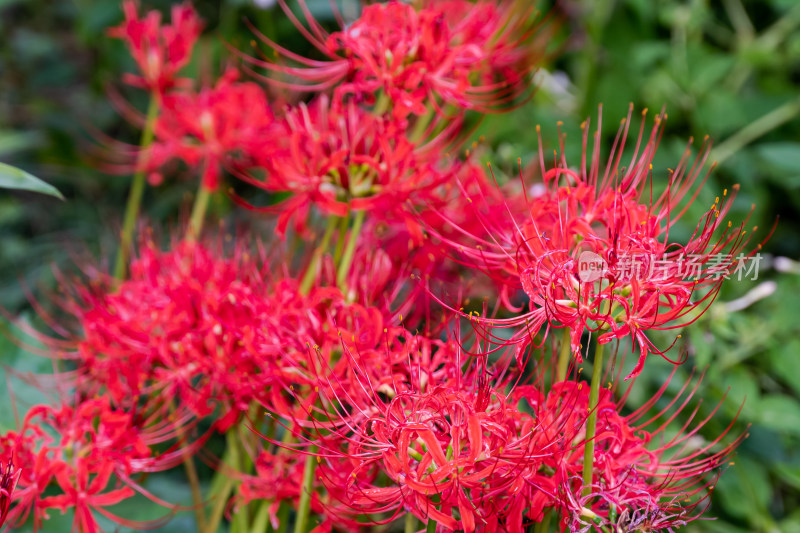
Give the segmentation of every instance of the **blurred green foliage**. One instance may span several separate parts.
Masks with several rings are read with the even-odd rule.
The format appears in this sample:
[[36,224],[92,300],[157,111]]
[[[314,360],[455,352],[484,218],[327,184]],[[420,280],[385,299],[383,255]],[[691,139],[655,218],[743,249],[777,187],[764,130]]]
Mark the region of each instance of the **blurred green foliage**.
[[[604,131],[609,142],[630,104],[656,112],[666,107],[669,117],[653,178],[665,178],[667,168],[677,163],[689,137],[714,139],[713,158],[720,162],[697,202],[706,206],[724,188],[742,184],[732,218],[741,221],[755,204],[748,226],[759,225],[754,242],[762,240],[779,215],[781,223],[763,248],[758,281],[729,281],[712,310],[684,332],[681,342],[689,357],[674,383],[682,383],[695,367],[706,374],[695,399],[704,399],[696,419],[701,420],[718,408],[702,435],[713,438],[736,419],[732,433],[749,432],[734,462],[721,477],[708,516],[717,520],[696,522],[687,532],[800,532],[800,265],[776,257],[800,258],[800,3],[794,0],[562,0],[553,9],[560,22],[558,44],[563,52],[547,63],[537,79],[541,87],[530,104],[509,114],[486,118],[474,134],[488,139],[479,156],[512,173],[518,156],[529,165],[538,149],[534,124],[542,124],[546,154],[555,144],[555,122],[564,121],[567,154],[580,157],[579,123],[588,116],[596,121],[598,104],[602,102]],[[27,308],[26,287],[52,287],[51,264],[73,265],[75,252],[110,258],[130,178],[101,171],[103,138],[98,131],[122,141],[135,142],[136,132],[110,103],[111,86],[141,110],[144,96],[120,86],[120,74],[134,69],[121,44],[105,37],[105,30],[122,18],[118,3],[104,0],[0,0],[0,161],[13,164],[55,185],[67,198],[66,202],[19,191],[0,194],[0,304],[13,311]],[[242,18],[293,50],[308,50],[308,45],[277,7],[262,9],[245,0],[195,2],[208,27],[190,70],[203,78],[221,70],[227,58],[225,43],[248,49],[252,38]],[[169,228],[186,209],[193,186],[181,183],[148,190],[145,203],[150,219]],[[46,370],[50,365],[3,341],[0,360],[14,370],[9,380],[21,410],[38,398],[26,384],[25,372]],[[666,378],[673,366],[654,355],[632,393],[632,402],[640,402]],[[189,502],[187,488],[166,475],[150,481],[151,490]],[[750,290],[770,288],[764,282],[777,284],[773,294],[733,312]],[[188,531],[191,513],[181,513],[163,531]],[[320,19],[331,23],[328,0],[307,2]],[[0,429],[14,425],[13,408],[0,402]],[[137,519],[157,519],[159,512],[139,506]],[[223,198],[214,207],[221,214],[233,211]],[[166,9],[171,2],[151,0],[146,6]],[[671,344],[675,331],[657,340],[662,346]]]

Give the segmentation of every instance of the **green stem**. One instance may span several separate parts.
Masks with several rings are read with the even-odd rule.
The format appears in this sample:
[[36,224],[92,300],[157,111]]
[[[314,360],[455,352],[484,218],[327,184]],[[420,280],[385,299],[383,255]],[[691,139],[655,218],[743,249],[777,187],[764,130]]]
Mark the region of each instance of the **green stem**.
[[409,137],[409,140],[414,143],[420,142],[435,112],[435,110],[431,106],[424,115],[418,116],[411,133]]
[[208,525],[205,531],[209,533],[214,533],[217,529],[224,513],[224,510],[230,495],[234,487],[234,482],[230,477],[225,477],[222,487],[213,497],[216,498],[209,520]]
[[284,503],[282,503],[279,508],[278,515],[279,526],[278,533],[284,533],[288,530],[289,515],[290,509],[288,505]]
[[211,195],[211,191],[201,184],[194,203],[189,224],[189,239],[195,239],[199,237],[201,231]]
[[361,210],[356,212],[354,219],[354,224],[341,261],[339,265],[337,276],[337,284],[344,294],[347,292],[347,288],[344,284],[351,265],[359,235],[365,219],[366,211]]
[[534,533],[548,533],[550,528],[550,524],[552,516],[552,511],[546,511],[542,521],[536,524],[534,531]]
[[264,533],[270,528],[269,517],[269,513],[270,501],[262,500],[259,505],[258,509],[254,518],[252,526],[250,529],[250,533]]
[[187,454],[184,458],[183,462],[189,483],[194,506],[194,512],[198,527],[198,531],[202,532],[206,531],[213,533],[213,531],[208,530],[207,526],[205,513],[203,507],[203,500],[202,493],[200,489],[199,479],[193,458]]
[[711,156],[714,161],[721,163],[731,156],[739,151],[745,146],[763,135],[794,118],[800,111],[800,98],[789,102],[763,116],[746,126],[717,146],[712,152]]
[[373,111],[374,114],[379,116],[384,114],[389,108],[391,104],[391,101],[385,91],[381,90],[377,98]]
[[[199,479],[192,455],[188,453],[183,449],[183,462],[189,483],[194,507],[194,511],[199,533],[205,533],[208,531],[206,517],[203,507],[203,499]],[[176,428],[178,437],[183,442],[185,435],[182,427],[178,425]],[[174,415],[175,409],[171,400],[168,405],[170,414]]]
[[435,520],[431,519],[429,519],[427,524],[426,533],[435,533],[436,531],[437,524]]
[[[223,479],[218,490],[212,490],[212,496],[215,500],[208,523],[207,532],[214,533],[217,529],[222,519],[227,501],[235,486],[235,481],[221,471],[217,473],[222,475]],[[222,461],[232,469],[237,470],[239,467],[240,449],[239,444],[236,438],[238,434],[233,428],[226,433],[226,449]]]
[[136,222],[138,217],[146,183],[146,171],[144,167],[146,149],[152,142],[154,135],[154,125],[159,110],[158,100],[155,95],[151,95],[148,106],[146,118],[140,141],[140,154],[137,160],[137,167],[129,194],[123,219],[120,247],[118,251],[114,273],[116,279],[123,279],[126,274],[127,262],[130,254]]
[[565,381],[568,369],[571,351],[571,338],[570,333],[571,331],[569,327],[565,327],[562,336],[562,341],[560,347],[557,368],[557,382]]
[[405,520],[404,533],[416,533],[417,529],[417,521],[415,516],[411,512],[407,512],[405,516]]
[[344,216],[340,218],[339,225],[339,235],[336,246],[334,252],[334,264],[337,265],[340,263],[342,255],[344,248],[345,239],[350,220],[350,212]]
[[588,409],[589,413],[586,429],[584,457],[583,472],[583,495],[586,496],[592,492],[593,470],[593,466],[597,417],[597,408],[599,397],[599,393],[603,372],[603,366],[604,344],[598,343],[596,347],[593,367]]
[[311,287],[316,277],[317,266],[322,257],[328,249],[334,230],[335,231],[338,217],[334,216],[329,216],[328,223],[322,241],[319,246],[315,249],[310,263],[301,282],[300,289],[301,294],[307,294]]
[[294,533],[306,533],[307,529],[307,525],[309,520],[311,497],[313,489],[313,483],[316,466],[316,456],[309,454],[306,458],[304,469],[303,482],[301,489],[301,493],[297,511],[297,515],[294,529]]

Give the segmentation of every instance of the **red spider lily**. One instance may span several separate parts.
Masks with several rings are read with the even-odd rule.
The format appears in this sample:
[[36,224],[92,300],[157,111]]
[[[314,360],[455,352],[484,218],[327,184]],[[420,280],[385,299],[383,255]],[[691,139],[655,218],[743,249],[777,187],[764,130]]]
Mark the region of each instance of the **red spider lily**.
[[[302,479],[304,459],[300,454],[284,453],[271,454],[267,452],[261,452],[255,462],[255,475],[244,476],[240,490],[240,498],[241,504],[246,505],[251,501],[264,500],[270,502],[269,507],[270,522],[274,530],[278,530],[281,524],[278,515],[279,508],[283,501],[292,501],[299,498],[301,488],[296,479]],[[322,512],[318,499],[313,499],[311,508],[316,512]]]
[[[285,264],[271,265],[268,253],[241,239],[227,252],[222,238],[216,246],[182,239],[163,252],[150,241],[140,246],[138,257],[132,261],[129,278],[122,282],[104,278],[95,271],[88,286],[72,281],[72,294],[59,302],[69,314],[76,316],[80,329],[75,336],[64,330],[65,342],[41,337],[57,357],[69,359],[77,369],[63,376],[82,398],[104,397],[104,412],[100,414],[98,402],[83,400],[75,409],[56,412],[45,408],[36,411],[37,424],[28,424],[27,435],[46,423],[73,448],[87,449],[84,461],[91,472],[112,461],[117,479],[153,500],[133,479],[134,474],[170,467],[202,448],[207,434],[191,443],[184,435],[204,417],[212,421],[212,429],[225,432],[247,415],[259,403],[271,413],[291,419],[308,409],[308,400],[299,401],[282,387],[289,383],[298,394],[314,399],[313,387],[318,383],[308,345],[330,354],[345,336],[366,353],[382,347],[388,330],[397,336],[399,321],[388,310],[394,298],[406,293],[397,287],[410,278],[404,273],[398,281],[391,268],[384,273],[387,257],[379,250],[357,252],[348,280],[351,286],[346,299],[338,288],[326,286],[335,276],[327,259],[308,295],[300,293],[297,282],[287,274]],[[54,445],[41,452],[45,466],[29,469],[41,488],[76,474],[77,470],[60,474],[52,457]],[[178,441],[168,452],[157,456],[129,457],[128,446],[145,444],[142,452],[168,440]],[[338,390],[352,390],[355,383],[346,358],[335,364],[335,379],[343,385]],[[36,500],[41,491],[22,490],[30,500],[18,510],[32,509],[38,518],[48,509]],[[296,500],[299,488],[290,493],[276,493],[275,498]],[[45,503],[61,505],[71,501],[69,495]],[[134,424],[124,410],[138,414]],[[179,406],[169,405],[174,397],[182,398]],[[376,364],[375,375],[388,369]],[[249,484],[253,491],[261,490],[258,483]],[[99,426],[91,411],[104,420]],[[244,473],[229,472],[246,480]],[[23,489],[34,487],[33,478]],[[137,433],[128,435],[133,425]]]
[[390,517],[376,522],[384,523],[407,511],[424,520],[433,519],[444,529],[473,531],[505,524],[509,531],[522,531],[523,516],[540,518],[546,504],[553,505],[555,488],[551,478],[538,472],[553,443],[546,442],[535,418],[518,408],[499,389],[489,388],[487,380],[478,380],[478,388],[473,373],[461,376],[460,351],[450,344],[389,330],[383,350],[365,350],[343,341],[337,363],[345,359],[349,368],[349,379],[324,364],[330,356],[319,352],[317,363],[306,367],[318,369],[316,390],[324,407],[310,408],[305,419],[296,419],[292,431],[303,443],[299,450],[308,453],[304,444],[312,442],[318,447],[323,483],[354,514],[392,513]]
[[6,504],[13,504],[6,516],[12,527],[22,525],[32,514],[34,530],[40,529],[43,520],[47,519],[46,509],[39,503],[45,490],[54,478],[54,465],[51,459],[51,452],[45,445],[37,452],[37,444],[43,439],[51,439],[37,426],[32,426],[19,433],[11,432],[0,436],[0,454],[9,461],[12,453],[18,469],[17,486],[12,498]]
[[583,126],[583,152],[578,170],[569,166],[563,152],[553,168],[547,171],[540,147],[540,169],[545,182],[531,196],[523,190],[524,210],[514,210],[509,203],[505,220],[479,206],[474,211],[482,221],[482,233],[468,235],[474,243],[468,246],[454,239],[448,240],[470,261],[493,274],[523,288],[530,299],[530,311],[516,317],[502,320],[483,319],[482,323],[497,326],[522,326],[511,342],[529,343],[543,326],[570,327],[572,349],[580,362],[580,340],[585,331],[598,332],[601,344],[628,337],[640,348],[640,358],[629,378],[637,376],[650,352],[667,356],[648,339],[646,330],[682,328],[696,320],[712,303],[726,278],[755,252],[744,252],[749,239],[744,228],[747,219],[734,229],[725,219],[739,186],[728,196],[727,189],[701,217],[686,245],[672,241],[670,233],[698,195],[708,175],[702,173],[710,145],[706,143],[694,160],[688,148],[665,182],[663,192],[654,195],[652,163],[663,130],[665,115],[660,114],[648,134],[643,122],[628,166],[622,166],[622,152],[626,143],[631,113],[621,126],[606,165],[601,166],[599,147],[600,126],[594,136],[594,150],[589,152],[587,122]]
[[6,462],[5,470],[0,470],[0,527],[1,529],[9,514],[9,510],[13,499],[14,492],[21,474],[19,469],[15,469],[12,456]]
[[[210,415],[219,404],[224,406],[223,415],[215,424],[223,431],[246,412],[255,397],[268,394],[274,374],[269,365],[289,346],[282,341],[281,331],[303,334],[301,327],[314,328],[312,317],[302,320],[308,311],[298,293],[296,283],[273,283],[266,271],[262,275],[260,259],[241,249],[231,258],[218,257],[212,250],[190,241],[177,243],[172,251],[162,252],[151,245],[142,248],[139,258],[132,262],[130,278],[112,291],[87,288],[81,294],[83,338],[78,345],[78,355],[85,378],[83,384],[87,391],[107,391],[117,403],[124,404],[143,395],[150,396],[180,397],[184,406],[200,418]],[[298,348],[303,349],[306,342],[297,340]]]
[[[433,519],[446,530],[499,529],[521,533],[529,522],[541,521],[548,508],[564,513],[563,527],[575,532],[586,525],[656,523],[673,526],[697,519],[716,479],[714,472],[727,461],[741,437],[728,446],[720,444],[731,426],[711,442],[699,440],[698,433],[717,411],[696,422],[697,408],[677,434],[669,428],[697,390],[687,382],[673,400],[655,416],[648,413],[665,394],[668,382],[643,406],[625,417],[621,414],[628,392],[616,401],[612,389],[601,391],[595,445],[595,478],[590,497],[583,497],[582,473],[589,390],[586,383],[565,380],[545,392],[543,376],[537,374],[525,381],[510,370],[513,352],[504,352],[488,376],[484,354],[463,374],[463,350],[448,344],[403,334],[404,341],[395,343],[389,331],[384,351],[351,348],[343,341],[338,354],[317,352],[304,367],[310,372],[315,394],[293,389],[290,393],[303,403],[301,409],[281,415],[293,420],[292,433],[301,443],[291,449],[319,456],[322,482],[350,512],[340,508],[327,510],[334,514],[384,514],[378,523],[387,522],[408,511],[424,520]],[[351,373],[344,375],[333,366],[344,358]],[[313,442],[318,452],[307,450]]]
[[125,521],[112,514],[104,508],[118,503],[133,496],[135,491],[127,487],[106,491],[108,483],[114,468],[113,463],[103,463],[90,481],[90,473],[85,463],[82,461],[78,463],[78,471],[74,473],[63,467],[57,471],[56,478],[60,486],[65,493],[63,495],[47,497],[41,500],[41,505],[46,508],[55,508],[64,512],[73,507],[75,516],[72,529],[85,533],[95,533],[101,531],[94,514],[97,513],[122,525],[127,525]]
[[[260,87],[252,83],[237,82],[238,73],[230,68],[214,87],[195,92],[189,91],[173,91],[164,96],[161,103],[161,113],[155,125],[155,141],[149,150],[148,161],[151,168],[159,168],[173,158],[181,158],[189,167],[202,169],[201,183],[204,188],[213,192],[218,186],[222,167],[240,166],[249,167],[271,137],[270,130],[274,122],[273,114],[264,92]],[[161,174],[153,173],[150,180],[161,181]]]
[[[144,399],[154,422],[168,420],[191,427],[200,419],[215,414],[214,428],[223,432],[247,414],[254,401],[270,407],[270,411],[288,409],[279,384],[300,379],[297,385],[310,383],[296,368],[307,361],[307,345],[325,347],[339,344],[338,333],[356,334],[361,346],[373,348],[382,342],[384,328],[397,325],[396,313],[388,311],[394,300],[406,294],[401,285],[410,278],[402,270],[383,272],[387,258],[379,252],[356,254],[348,280],[351,284],[348,299],[337,289],[326,285],[336,278],[328,261],[307,296],[300,293],[299,282],[287,274],[285,264],[276,264],[263,249],[252,248],[244,237],[230,251],[224,252],[222,238],[216,246],[188,240],[177,241],[165,252],[150,242],[141,245],[138,257],[131,262],[129,278],[121,283],[95,272],[89,285],[72,282],[72,294],[60,302],[65,311],[79,320],[76,333],[63,332],[68,341],[36,336],[50,348],[51,354],[77,363],[71,381],[83,396],[107,395],[118,408],[140,410]],[[181,397],[180,408],[171,413],[167,398]],[[364,276],[372,276],[372,283],[360,282]]]
[[[15,506],[7,513],[12,525],[19,526],[32,515],[34,529],[38,529],[48,517],[48,510],[54,508],[64,511],[71,506],[75,508],[74,530],[84,532],[100,531],[94,517],[95,512],[118,523],[138,527],[152,527],[153,523],[133,522],[114,515],[102,508],[117,503],[134,495],[134,488],[150,496],[130,480],[132,474],[174,467],[181,459],[180,453],[166,452],[162,458],[154,458],[148,444],[159,443],[164,440],[157,427],[147,428],[140,427],[135,417],[112,408],[107,398],[81,401],[75,408],[65,405],[58,408],[42,405],[36,406],[29,411],[19,432],[10,432],[0,438],[0,454],[12,453],[22,472],[17,474],[18,486],[11,499]],[[113,475],[116,482],[125,482],[133,485],[116,489],[106,490]],[[54,483],[63,494],[44,497],[44,491]]]
[[287,50],[264,36],[258,36],[281,56],[289,60],[289,64],[281,64],[249,58],[252,63],[274,74],[287,76],[289,80],[267,78],[270,82],[296,90],[324,90],[335,87],[338,92],[355,94],[358,100],[375,98],[379,93],[388,96],[396,116],[405,117],[408,113],[423,114],[430,103],[441,111],[442,102],[464,109],[474,109],[484,112],[507,108],[522,99],[530,85],[528,76],[543,54],[542,34],[533,22],[533,12],[512,2],[448,0],[444,2],[424,2],[417,7],[396,1],[366,6],[358,20],[337,32],[328,34],[312,16],[303,0],[300,5],[309,27],[305,27],[282,1],[285,12],[310,42],[327,57],[328,61],[306,59]]
[[691,388],[688,381],[665,408],[653,416],[647,412],[664,396],[669,380],[639,409],[626,416],[620,415],[628,393],[618,401],[614,401],[612,388],[602,390],[597,408],[598,424],[595,439],[594,469],[597,474],[588,495],[584,495],[582,478],[584,425],[588,412],[589,387],[584,383],[569,381],[557,383],[544,399],[536,400],[524,386],[516,390],[530,402],[544,427],[558,432],[561,452],[545,459],[547,466],[553,469],[558,486],[558,506],[562,512],[562,526],[572,531],[588,531],[595,527],[606,526],[618,531],[639,531],[646,522],[658,530],[679,526],[697,518],[703,511],[702,504],[708,500],[720,467],[726,463],[744,435],[725,446],[720,443],[730,430],[731,425],[710,443],[698,438],[698,433],[716,412],[717,408],[699,422],[694,422],[699,408],[694,409],[683,427],[674,435],[668,427],[688,405],[699,384]]
[[124,0],[125,23],[108,31],[110,36],[124,40],[131,54],[136,61],[140,70],[141,76],[129,74],[124,77],[126,83],[160,93],[166,91],[182,81],[176,77],[178,73],[189,61],[195,44],[201,32],[202,23],[189,3],[173,6],[171,16],[171,25],[161,25],[161,14],[157,11],[151,11],[141,20],[138,14],[138,2],[134,0]]
[[[275,530],[279,530],[281,523],[278,511],[282,503],[289,504],[296,508],[303,487],[296,481],[303,477],[305,459],[304,455],[282,450],[274,454],[265,451],[260,454],[255,462],[255,475],[236,475],[242,481],[238,501],[238,505],[246,505],[250,502],[257,501],[268,502],[268,510],[270,523]],[[310,533],[322,533],[330,530],[334,523],[337,531],[359,532],[364,531],[364,526],[351,519],[344,518],[329,511],[331,505],[330,498],[313,492],[310,505],[312,512],[323,516],[323,522]],[[233,512],[239,512],[235,506]]]
[[386,219],[399,218],[412,219],[405,211],[405,202],[430,196],[437,187],[451,179],[452,165],[440,162],[438,148],[448,134],[444,133],[424,146],[418,146],[407,139],[404,125],[390,118],[372,114],[352,102],[321,95],[309,105],[301,104],[287,112],[286,117],[276,124],[274,143],[262,152],[261,165],[268,170],[264,180],[242,174],[243,179],[266,190],[290,192],[294,195],[279,206],[266,209],[281,212],[278,227],[279,233],[284,234],[291,217],[297,217],[298,227],[302,225],[309,207],[313,204],[327,214],[346,216],[350,210],[367,211]]

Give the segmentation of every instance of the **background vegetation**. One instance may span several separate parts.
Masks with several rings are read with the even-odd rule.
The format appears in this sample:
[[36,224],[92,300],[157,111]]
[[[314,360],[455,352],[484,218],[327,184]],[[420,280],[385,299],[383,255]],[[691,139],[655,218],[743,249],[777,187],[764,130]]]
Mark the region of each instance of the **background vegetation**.
[[[656,167],[656,179],[677,162],[688,138],[710,136],[716,144],[712,156],[720,163],[697,203],[708,206],[724,187],[741,184],[734,221],[744,217],[755,203],[751,225],[759,225],[762,238],[778,216],[779,228],[763,248],[758,281],[730,281],[713,308],[681,339],[690,359],[679,371],[685,378],[695,367],[706,373],[696,399],[704,399],[698,417],[705,416],[722,402],[706,432],[719,433],[739,414],[734,428],[749,435],[719,482],[709,515],[717,520],[698,522],[686,530],[729,532],[800,532],[800,262],[800,201],[800,4],[795,0],[563,0],[552,13],[561,18],[557,54],[539,74],[540,91],[529,105],[512,113],[486,119],[474,134],[486,136],[479,156],[511,172],[518,156],[529,163],[537,150],[535,124],[541,124],[546,138],[554,139],[556,121],[564,121],[568,153],[579,154],[578,125],[602,103],[605,128],[611,137],[630,103],[656,111],[665,106],[670,116]],[[136,132],[110,103],[109,91],[125,91],[118,77],[134,68],[120,43],[107,39],[105,29],[122,19],[118,2],[102,0],[0,0],[0,161],[18,166],[59,187],[67,201],[21,192],[0,194],[0,305],[13,312],[30,313],[28,288],[39,294],[55,288],[51,265],[74,268],[77,254],[111,258],[130,177],[110,175],[99,166],[102,134],[135,143]],[[223,43],[250,48],[251,35],[241,20],[247,18],[266,34],[298,51],[308,45],[276,6],[260,7],[248,0],[196,1],[208,27],[192,68],[201,77],[220,71],[227,55]],[[0,393],[0,430],[14,427],[14,415],[43,394],[25,383],[25,372],[48,370],[50,362],[26,353],[9,341],[0,339],[0,362],[6,365],[12,401]],[[148,190],[144,205],[156,226],[169,228],[190,203],[193,185],[177,183]],[[670,365],[652,358],[632,397],[639,402],[670,370]],[[189,502],[188,489],[167,475],[150,481],[152,491]],[[181,513],[161,531],[191,530],[191,513]],[[332,23],[328,0],[307,0],[318,18]],[[128,517],[142,519],[159,517],[159,510],[139,506]],[[222,196],[213,205],[218,215],[234,211]],[[141,94],[125,93],[124,98],[142,110]],[[147,6],[168,8],[170,1],[148,0]]]

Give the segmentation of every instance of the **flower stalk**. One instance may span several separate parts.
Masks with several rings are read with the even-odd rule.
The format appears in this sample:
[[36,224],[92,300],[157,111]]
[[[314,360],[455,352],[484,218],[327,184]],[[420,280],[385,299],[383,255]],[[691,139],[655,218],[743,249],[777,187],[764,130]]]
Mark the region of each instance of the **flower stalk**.
[[345,247],[341,262],[338,269],[337,276],[337,284],[344,293],[348,291],[345,283],[347,275],[350,270],[359,236],[366,216],[366,211],[360,210],[355,214],[353,227],[349,238]]
[[310,515],[310,511],[311,497],[313,489],[313,483],[316,466],[317,457],[312,454],[306,456],[303,479],[294,530],[294,533],[307,533],[307,529]]
[[404,533],[415,533],[417,530],[417,521],[415,516],[411,512],[406,512],[404,524]]
[[604,344],[597,343],[595,351],[588,408],[588,415],[585,438],[583,472],[583,497],[592,494],[593,473],[596,427],[597,423],[597,408],[603,372]]
[[337,216],[330,216],[321,242],[314,252],[311,260],[305,272],[300,285],[300,290],[301,294],[307,294],[312,286],[316,276],[318,266],[321,259],[329,247],[332,236],[336,228],[338,220]]
[[561,343],[559,347],[559,355],[557,365],[557,369],[556,382],[563,382],[566,378],[569,365],[569,359],[571,351],[570,348],[570,328],[566,327],[563,330]]
[[120,246],[116,260],[114,275],[117,279],[123,279],[126,274],[127,264],[132,246],[136,222],[138,218],[146,184],[146,171],[145,166],[146,156],[146,150],[152,143],[154,136],[154,127],[159,108],[157,95],[153,93],[150,97],[145,123],[141,134],[139,155],[137,159],[137,167],[130,190],[123,219]]
[[191,239],[197,239],[200,235],[212,192],[201,183],[191,213],[188,231],[189,237]]

